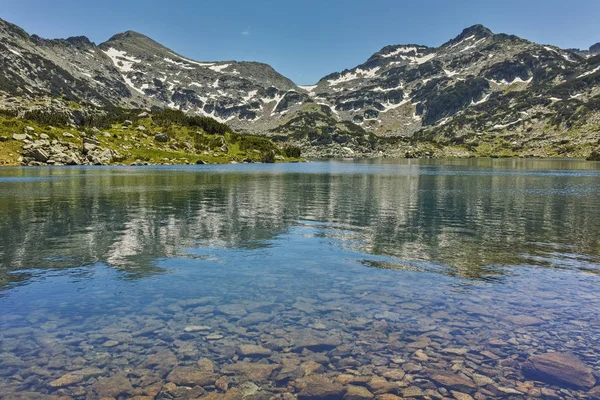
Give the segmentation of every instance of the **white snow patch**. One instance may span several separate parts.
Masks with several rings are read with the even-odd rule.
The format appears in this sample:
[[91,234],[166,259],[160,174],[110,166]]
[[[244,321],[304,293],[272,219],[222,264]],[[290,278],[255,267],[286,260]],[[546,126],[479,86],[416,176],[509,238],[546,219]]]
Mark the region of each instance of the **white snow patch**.
[[445,74],[449,77],[451,77],[455,76],[459,74],[459,72],[452,71],[444,69],[445,70],[443,70]]
[[405,99],[399,103],[394,104],[392,103],[383,104],[383,105],[385,108],[384,110],[380,111],[380,113],[384,113],[390,111],[390,110],[398,108],[410,102],[410,99]]
[[339,116],[339,113],[335,108],[328,104],[323,102],[319,102],[321,103],[317,103],[315,104],[325,106],[327,107],[335,114]]
[[423,64],[431,60],[436,57],[436,54],[434,53],[432,54],[426,55],[422,57],[416,57],[410,62],[418,64]]
[[599,66],[594,69],[590,71],[584,73],[578,76],[577,78],[581,78],[595,73],[599,71],[600,71],[600,66]]
[[482,38],[473,44],[467,46],[461,50],[460,51],[460,52],[464,52],[471,49],[475,49],[479,43],[480,43],[486,40],[486,38]]
[[485,97],[480,100],[476,102],[472,101],[471,105],[477,105],[482,104],[488,101],[491,95],[491,93],[488,93]]
[[443,126],[448,123],[451,119],[452,118],[448,117],[443,119],[436,125],[439,126]]
[[413,52],[418,53],[418,49],[415,47],[399,47],[399,48],[390,53],[381,55],[382,57],[386,58],[390,58],[396,56],[400,54]]
[[258,90],[254,90],[249,92],[248,92],[247,96],[243,97],[243,100],[246,102],[250,101],[251,99],[255,97],[258,92]]
[[459,46],[465,42],[468,41],[473,40],[475,37],[475,35],[472,35],[451,46],[450,47],[451,49]]
[[13,49],[9,48],[8,49],[9,51],[14,54],[18,56],[21,56],[21,53]]
[[120,71],[125,73],[133,71],[133,65],[142,61],[128,56],[127,57],[127,53],[110,47],[107,51],[104,51],[105,54],[110,57],[114,64]]
[[551,97],[549,99],[554,102],[561,101],[563,100],[561,98]]
[[523,80],[522,78],[518,77],[516,77],[513,81],[509,82],[505,80],[500,81],[492,80],[490,79],[489,81],[497,85],[511,85],[517,83],[524,83],[528,84],[532,82],[533,78],[534,77],[532,77],[527,80]]
[[519,123],[523,120],[521,119],[519,119],[515,121],[507,124],[498,124],[493,126],[492,128],[495,129],[503,129]]
[[298,87],[310,93],[314,92],[318,85],[311,85],[309,86],[300,86]]
[[213,65],[208,68],[216,72],[222,73],[224,69],[228,68],[231,64],[224,64],[220,65]]
[[207,63],[199,62],[192,60],[186,58],[178,55],[174,53],[169,53],[172,55],[186,62],[204,67],[208,67],[214,65],[214,63]]
[[358,68],[353,72],[349,72],[341,76],[337,79],[332,79],[327,82],[331,85],[337,85],[357,79],[362,78],[375,78],[376,74],[380,69],[380,67],[376,67],[369,70],[365,70]]
[[185,69],[189,70],[193,70],[194,68],[182,62],[178,62],[173,60],[169,58],[164,58],[164,61],[168,63],[179,67]]
[[377,87],[373,89],[372,90],[372,91],[377,92],[388,92],[396,90],[403,89],[404,87],[403,83],[400,83],[400,85],[396,87],[391,88],[387,88],[385,89],[381,87]]
[[548,51],[557,53],[559,52],[554,49],[550,47],[546,46],[544,46],[544,49]]

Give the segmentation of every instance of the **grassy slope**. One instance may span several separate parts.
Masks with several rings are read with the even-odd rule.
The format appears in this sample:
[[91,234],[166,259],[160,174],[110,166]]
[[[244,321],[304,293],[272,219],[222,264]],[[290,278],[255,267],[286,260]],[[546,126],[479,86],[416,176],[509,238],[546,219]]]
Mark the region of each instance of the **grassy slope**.
[[[191,163],[201,160],[207,163],[220,163],[241,162],[247,158],[261,162],[265,153],[271,151],[285,159],[277,161],[298,161],[299,159],[286,157],[283,151],[266,138],[242,136],[234,133],[225,133],[224,135],[208,134],[196,127],[183,126],[174,124],[167,127],[156,126],[150,118],[141,119],[131,126],[120,124],[113,124],[111,128],[95,132],[89,129],[65,127],[55,127],[0,114],[0,136],[9,137],[8,141],[0,143],[0,165],[20,165],[18,159],[22,151],[22,142],[12,140],[13,133],[24,133],[27,127],[34,127],[34,133],[30,133],[35,141],[43,133],[47,134],[50,140],[56,139],[61,141],[82,144],[80,132],[85,131],[87,135],[94,135],[100,140],[100,147],[117,151],[123,158],[120,162],[126,164],[139,160],[143,162],[176,164]],[[166,133],[170,139],[168,143],[159,143],[153,138],[156,133]],[[73,138],[63,137],[64,132],[72,133]],[[141,125],[145,127],[145,132],[135,129]],[[227,147],[225,152],[221,148],[223,143]]]

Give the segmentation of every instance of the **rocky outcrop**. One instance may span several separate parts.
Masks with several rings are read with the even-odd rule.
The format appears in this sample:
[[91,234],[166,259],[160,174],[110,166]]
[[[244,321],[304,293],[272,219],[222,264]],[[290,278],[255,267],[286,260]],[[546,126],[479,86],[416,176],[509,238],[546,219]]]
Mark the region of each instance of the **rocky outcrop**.
[[100,147],[99,142],[96,137],[85,137],[80,145],[70,141],[40,139],[32,141],[25,139],[23,149],[23,165],[103,165],[122,160],[122,156],[117,151]]

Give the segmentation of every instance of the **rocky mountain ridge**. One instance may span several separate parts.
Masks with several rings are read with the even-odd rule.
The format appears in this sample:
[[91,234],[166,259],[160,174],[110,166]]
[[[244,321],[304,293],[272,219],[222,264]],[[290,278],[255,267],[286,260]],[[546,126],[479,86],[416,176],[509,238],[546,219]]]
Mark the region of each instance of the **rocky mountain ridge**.
[[[180,110],[192,115],[208,116],[232,126],[236,131],[266,135],[282,141],[290,141],[318,155],[327,148],[327,155],[346,155],[405,152],[407,140],[430,143],[429,150],[424,152],[422,143],[412,143],[414,156],[447,154],[436,147],[459,146],[449,155],[471,155],[481,149],[482,140],[492,151],[501,150],[503,155],[578,156],[597,147],[600,118],[600,58],[597,44],[584,52],[537,44],[512,35],[496,34],[482,25],[470,26],[455,38],[437,47],[414,45],[386,46],[357,67],[328,75],[313,86],[298,86],[266,64],[250,62],[200,62],[181,56],[142,34],[130,31],[118,34],[98,46],[85,37],[49,40],[29,35],[18,27],[0,19],[0,92],[13,97],[55,96],[100,108],[115,107]],[[398,139],[399,146],[376,144],[381,137]],[[573,132],[577,136],[564,147],[561,142]]]

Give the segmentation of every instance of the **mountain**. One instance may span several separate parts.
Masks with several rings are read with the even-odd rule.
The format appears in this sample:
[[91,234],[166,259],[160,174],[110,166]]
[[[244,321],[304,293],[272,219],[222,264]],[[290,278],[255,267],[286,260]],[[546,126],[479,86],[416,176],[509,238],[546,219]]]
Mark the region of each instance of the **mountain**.
[[251,62],[191,60],[136,32],[130,31],[118,34],[98,46],[84,37],[49,40],[29,35],[18,27],[0,19],[0,89],[6,96],[59,97],[100,108],[113,107],[155,109],[172,108],[194,115],[209,116],[243,133],[256,133],[291,142],[317,155],[339,155],[393,153],[417,155],[489,155],[497,151],[504,155],[553,155],[578,156],[580,151],[589,152],[597,144],[600,107],[600,66],[599,45],[592,46],[589,51],[564,50],[554,46],[540,45],[512,35],[496,34],[482,25],[471,26],[438,48],[412,44],[386,46],[358,66],[326,76],[313,86],[299,87],[266,64]]

